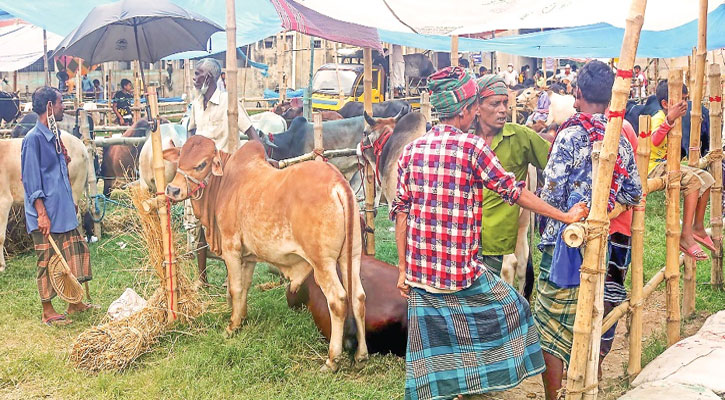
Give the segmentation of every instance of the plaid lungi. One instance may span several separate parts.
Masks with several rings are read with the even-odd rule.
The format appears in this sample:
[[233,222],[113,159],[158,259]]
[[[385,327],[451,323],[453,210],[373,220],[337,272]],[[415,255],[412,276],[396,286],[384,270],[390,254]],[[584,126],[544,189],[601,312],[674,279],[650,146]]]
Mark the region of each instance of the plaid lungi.
[[452,293],[436,294],[417,288],[411,288],[408,312],[408,342],[406,356],[406,399],[450,399],[459,394],[475,394],[508,389],[517,385],[525,378],[541,373],[546,368],[528,303],[510,286],[486,269],[481,276],[468,288]]
[[487,269],[495,275],[500,277],[502,268],[503,260],[503,255],[480,255],[479,260],[486,265]]
[[[631,259],[631,237],[620,233],[613,233],[610,237],[608,243],[608,255],[607,272],[605,280],[604,295],[604,315],[606,315],[614,308],[620,304],[626,299],[627,293],[624,285]],[[602,334],[600,349],[600,357],[603,358],[610,352],[613,342],[617,325],[616,321],[611,328]]]
[[[51,234],[72,272],[80,283],[88,282],[92,279],[89,250],[85,240],[76,229],[67,232],[58,234],[54,233]],[[47,238],[36,229],[31,234],[38,259],[37,265],[38,269],[37,278],[37,283],[40,296],[42,302],[50,301],[57,295],[51,284],[48,272],[48,263],[55,254],[55,252]]]
[[573,328],[576,312],[578,296],[578,287],[568,288],[561,288],[549,280],[549,275],[553,253],[553,246],[546,246],[543,251],[540,267],[540,273],[537,285],[537,297],[534,312],[534,317],[541,340],[541,347],[545,351],[568,363],[573,341]]

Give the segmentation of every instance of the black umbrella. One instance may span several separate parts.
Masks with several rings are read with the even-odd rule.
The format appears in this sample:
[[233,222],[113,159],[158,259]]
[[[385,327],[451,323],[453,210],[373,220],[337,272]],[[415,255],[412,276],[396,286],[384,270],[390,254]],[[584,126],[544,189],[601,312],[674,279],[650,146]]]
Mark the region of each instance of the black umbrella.
[[[205,50],[207,42],[212,34],[223,30],[219,25],[200,15],[186,10],[167,0],[120,0],[122,1],[101,5],[93,8],[84,21],[61,42],[55,51],[55,56],[66,55],[79,57],[92,65],[108,61],[131,61],[135,60],[152,63],[166,56],[184,51]],[[141,68],[141,78],[145,87],[143,68]]]

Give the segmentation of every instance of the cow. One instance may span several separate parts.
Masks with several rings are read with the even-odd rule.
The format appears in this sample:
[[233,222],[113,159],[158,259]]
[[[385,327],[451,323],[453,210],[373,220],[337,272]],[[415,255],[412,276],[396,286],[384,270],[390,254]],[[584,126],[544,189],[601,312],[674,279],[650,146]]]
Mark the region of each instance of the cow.
[[[155,179],[152,166],[153,154],[151,143],[151,138],[149,137],[142,148],[139,155],[139,182],[141,187],[156,192]],[[187,135],[186,129],[178,124],[160,124],[161,136],[162,150],[175,147],[181,147],[185,143]],[[169,183],[176,173],[176,164],[164,160],[165,174],[165,181]]]
[[397,188],[398,178],[397,162],[400,157],[405,146],[426,133],[426,119],[420,112],[412,112],[405,115],[400,115],[390,118],[374,118],[365,113],[363,114],[368,126],[358,149],[365,161],[372,165],[380,188],[377,194],[375,205],[379,204],[381,194],[386,199],[389,205],[395,198],[395,193]]
[[411,82],[411,80],[417,80],[416,84],[418,84],[436,71],[431,60],[425,54],[419,53],[412,54],[408,54],[403,56],[405,64],[405,70],[404,74],[406,81]]
[[[576,113],[574,106],[574,97],[570,95],[562,95],[549,90],[547,92],[550,102],[546,124],[548,126],[554,123],[560,125],[570,117]],[[526,88],[516,97],[517,105],[522,106],[528,111],[535,111],[537,107],[538,98],[543,91],[533,88]]]
[[20,105],[19,99],[17,94],[8,92],[0,91],[0,121],[4,121],[6,123],[11,123],[15,121],[21,114]]
[[283,117],[271,111],[266,111],[261,113],[255,114],[249,117],[255,129],[259,132],[271,133],[274,134],[283,132],[287,130],[287,123]]
[[[278,161],[302,155],[314,151],[314,133],[313,124],[307,122],[304,117],[297,117],[291,123],[288,130],[282,133],[274,135],[259,134],[270,158]],[[362,137],[364,129],[364,118],[360,117],[350,118],[334,121],[323,122],[323,142],[325,150],[355,148]],[[358,163],[355,156],[348,157],[338,157],[330,160],[330,163],[336,166],[348,180],[352,179],[358,171]]]
[[[373,114],[375,117],[388,118],[396,116],[403,110],[403,115],[411,111],[411,107],[408,102],[401,100],[391,100],[378,103],[373,103]],[[362,116],[364,111],[364,105],[360,102],[347,102],[338,112],[344,119],[355,117]]]
[[[132,180],[136,180],[138,176],[139,155],[143,146],[143,143],[135,145],[114,145],[104,148],[102,160],[100,167],[100,178],[104,179],[103,196],[110,197],[111,189],[127,178]],[[151,125],[144,119],[139,119],[121,135],[128,138],[134,137],[146,137]]]
[[[164,151],[164,158],[177,164],[177,173],[166,189],[166,195],[176,203],[190,197],[195,216],[202,222],[210,250],[224,258],[228,273],[228,294],[233,310],[226,331],[229,336],[239,329],[247,313],[247,296],[256,263],[262,261],[277,267],[290,281],[290,290],[296,291],[311,272],[326,296],[332,324],[328,358],[323,369],[336,372],[342,352],[343,331],[346,314],[354,316],[358,342],[354,358],[359,364],[368,358],[365,334],[365,295],[360,278],[361,230],[359,220],[359,210],[350,186],[336,169],[327,163],[316,161],[300,163],[281,170],[268,165],[263,145],[256,141],[248,142],[232,155],[219,152],[211,139],[200,136],[191,136],[181,149],[173,148]],[[337,277],[337,264],[341,268],[342,280]]]
[[[24,202],[24,189],[21,179],[21,155],[22,137],[0,140],[0,163],[0,273],[6,269],[6,262],[4,256],[4,245],[9,214],[12,205],[22,206]],[[64,131],[61,131],[61,139],[66,148],[71,159],[68,168],[74,202],[78,204],[86,191],[86,187],[89,168],[93,168],[85,148],[81,140]]]
[[289,108],[296,108],[303,107],[302,98],[290,98],[276,104],[270,111],[271,111],[279,115],[283,115]]
[[[296,107],[292,108],[288,108],[282,115],[282,116],[286,121],[290,121],[299,116],[303,116],[303,107]],[[322,121],[327,121],[343,119],[342,115],[335,111],[326,110],[318,111],[322,116]]]

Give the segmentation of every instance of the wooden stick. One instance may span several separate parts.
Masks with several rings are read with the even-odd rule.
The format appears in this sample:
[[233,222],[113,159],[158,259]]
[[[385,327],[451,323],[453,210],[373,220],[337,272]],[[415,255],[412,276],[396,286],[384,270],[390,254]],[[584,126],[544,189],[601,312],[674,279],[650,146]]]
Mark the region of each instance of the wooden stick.
[[[90,138],[90,129],[87,116],[87,112],[84,110],[80,110],[79,114],[80,132],[90,161],[87,165],[87,169],[88,169],[86,186],[88,191],[88,195],[94,198],[97,194],[97,182],[98,182],[92,160],[93,160],[96,151],[94,142]],[[102,234],[101,227],[101,223],[94,221],[93,228],[93,235],[100,239]],[[92,211],[90,215],[96,216]]]
[[454,67],[459,65],[458,62],[459,55],[458,54],[458,43],[459,45],[458,35],[452,35],[451,38],[451,49],[450,58],[451,66]]
[[46,29],[43,29],[43,46],[44,50],[43,54],[44,76],[45,87],[46,86],[50,86],[50,77],[48,57],[47,38],[47,34]]
[[[375,223],[375,211],[374,207],[375,191],[375,176],[374,171],[370,163],[366,163],[364,171],[365,174],[363,178],[365,182],[365,219],[370,231],[366,233],[366,254],[374,256],[375,252],[375,239],[374,235]],[[368,115],[373,116],[372,99],[372,48],[363,48],[364,68],[364,108]]]
[[139,61],[133,61],[134,75],[134,100],[133,121],[135,122],[141,118],[140,107],[141,109],[140,94],[143,89],[141,87],[141,80],[139,75],[141,66]]
[[315,160],[321,160],[323,159],[322,155],[324,151],[323,135],[322,114],[319,112],[314,112],[313,116],[314,138],[313,153],[316,154]]
[[286,100],[286,87],[284,74],[285,62],[285,55],[286,43],[285,32],[282,32],[277,35],[277,44],[276,48],[278,75],[278,81],[279,99],[280,103]]
[[[680,223],[680,181],[681,177],[680,166],[680,149],[682,133],[681,118],[678,118],[668,135],[667,162],[666,166],[668,183],[666,194],[667,203],[666,226],[666,266],[665,277],[667,281],[667,337],[668,347],[680,340],[680,307],[679,269],[678,265],[681,228]],[[682,100],[682,84],[683,74],[681,69],[670,69],[668,83],[669,105],[672,107]]]
[[710,138],[711,160],[710,171],[715,181],[710,191],[710,207],[712,239],[717,251],[712,254],[711,282],[712,288],[723,289],[723,269],[722,234],[723,228],[722,215],[723,211],[722,206],[722,136],[721,132],[722,126],[722,91],[720,65],[715,63],[709,66],[709,92],[710,100],[709,104],[710,118]]
[[226,86],[228,98],[228,106],[227,110],[228,124],[228,147],[235,150],[240,147],[238,122],[239,114],[237,75],[237,57],[236,34],[235,0],[226,0],[226,33],[227,37],[226,68],[227,75],[226,82]]
[[77,66],[76,77],[75,75],[76,81],[76,103],[75,101],[76,108],[80,108],[83,104],[82,91],[82,61],[80,58],[76,58]]
[[[592,318],[594,309],[593,304],[597,285],[604,281],[597,278],[604,273],[602,266],[606,251],[609,221],[607,217],[607,205],[612,175],[617,155],[622,125],[622,117],[610,118],[606,128],[596,182],[593,182],[592,208],[586,223],[597,232],[589,239],[583,258],[577,308],[573,332],[573,342],[567,380],[567,399],[581,400],[585,389],[587,362],[598,364],[598,352],[589,359],[589,349],[591,340],[593,323]],[[632,70],[646,6],[646,0],[632,0],[626,24],[620,55],[620,69]],[[631,80],[616,76],[610,108],[614,111],[624,110],[629,93]],[[595,388],[593,397],[597,397]]]
[[426,91],[422,91],[420,98],[420,109],[427,122],[431,122],[432,116],[431,114],[432,108],[430,101],[430,94]]
[[[278,163],[280,169],[296,164],[306,161],[317,159],[318,155],[319,154],[314,152],[315,151],[296,157],[279,161]],[[322,153],[322,157],[326,159],[336,158],[339,157],[354,156],[358,153],[356,149],[339,149],[335,150],[326,150]]]
[[644,282],[644,269],[643,265],[645,217],[646,199],[648,186],[647,175],[651,147],[649,135],[651,120],[650,115],[640,115],[639,120],[639,136],[636,154],[638,171],[640,176],[643,192],[640,202],[633,211],[632,226],[631,290],[632,314],[629,329],[629,361],[627,371],[630,382],[636,377],[641,370],[643,312],[642,307],[642,294]]
[[[157,210],[159,217],[162,238],[162,246],[164,257],[164,265],[162,265],[164,272],[164,285],[166,292],[168,309],[167,316],[167,322],[172,324],[177,318],[178,300],[179,292],[177,283],[176,264],[176,258],[174,251],[172,232],[170,228],[170,210],[166,201],[161,201]],[[166,187],[165,169],[162,151],[161,133],[158,123],[151,135],[151,142],[153,153],[153,160],[152,165],[158,194],[162,195]],[[149,88],[147,97],[153,118],[158,120],[158,109],[157,94],[154,88]]]

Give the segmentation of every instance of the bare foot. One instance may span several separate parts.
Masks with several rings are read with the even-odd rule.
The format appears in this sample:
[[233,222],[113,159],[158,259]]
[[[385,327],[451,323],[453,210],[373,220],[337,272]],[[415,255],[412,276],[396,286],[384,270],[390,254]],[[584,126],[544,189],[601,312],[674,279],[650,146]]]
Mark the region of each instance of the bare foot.
[[70,303],[67,310],[67,314],[71,314],[83,312],[87,311],[91,309],[96,309],[100,307],[98,306],[93,304],[89,304],[81,302],[77,303],[71,304]]
[[697,244],[692,235],[693,234],[688,234],[682,233],[680,239],[680,246],[686,249],[688,249]]

